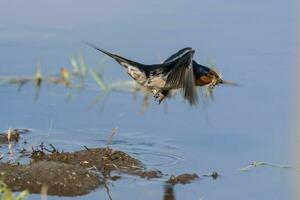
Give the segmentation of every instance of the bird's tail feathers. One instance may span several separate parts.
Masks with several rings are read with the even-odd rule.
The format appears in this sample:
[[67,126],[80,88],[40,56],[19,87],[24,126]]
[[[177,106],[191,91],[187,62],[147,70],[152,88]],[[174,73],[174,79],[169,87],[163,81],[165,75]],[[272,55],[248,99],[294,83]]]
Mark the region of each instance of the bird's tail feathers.
[[116,60],[116,61],[120,63],[123,62],[129,62],[129,60],[120,56],[117,55],[109,52],[101,48],[100,48],[93,44],[89,42],[85,42],[84,40],[84,43],[93,48],[103,53]]

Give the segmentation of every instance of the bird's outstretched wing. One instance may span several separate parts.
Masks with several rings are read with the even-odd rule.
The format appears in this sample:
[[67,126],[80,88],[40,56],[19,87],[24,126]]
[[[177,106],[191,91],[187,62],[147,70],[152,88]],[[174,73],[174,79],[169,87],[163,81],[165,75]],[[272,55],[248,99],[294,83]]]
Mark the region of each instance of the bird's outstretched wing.
[[165,63],[170,63],[174,64],[174,67],[172,68],[167,76],[166,83],[166,87],[182,88],[183,96],[191,105],[194,105],[198,103],[198,97],[195,83],[193,66],[192,64],[194,52],[195,51],[190,48],[184,48],[166,60]]
[[162,63],[166,63],[174,61],[174,60],[182,58],[186,53],[191,51],[193,49],[189,47],[185,47],[187,48],[184,48],[180,50],[174,54],[173,54]]

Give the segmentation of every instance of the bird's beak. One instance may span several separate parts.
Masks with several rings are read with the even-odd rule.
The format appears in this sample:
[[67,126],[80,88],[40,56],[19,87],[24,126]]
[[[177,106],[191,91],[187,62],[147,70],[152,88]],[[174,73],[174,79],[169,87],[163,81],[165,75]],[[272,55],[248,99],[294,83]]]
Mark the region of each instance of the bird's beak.
[[232,81],[225,80],[221,79],[219,79],[218,82],[218,84],[221,84],[233,86],[238,86],[238,84]]

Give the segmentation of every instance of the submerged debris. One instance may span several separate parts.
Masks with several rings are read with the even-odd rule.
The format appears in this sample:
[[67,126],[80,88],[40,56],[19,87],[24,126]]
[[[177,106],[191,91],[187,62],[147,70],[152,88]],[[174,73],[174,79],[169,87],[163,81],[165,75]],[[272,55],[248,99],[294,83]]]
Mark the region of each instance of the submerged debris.
[[206,177],[210,177],[214,180],[215,180],[221,176],[217,171],[214,171],[209,174],[205,174],[202,176]]
[[32,193],[40,193],[42,188],[43,187],[47,187],[47,193],[50,195],[69,196],[73,196],[86,194],[91,191],[97,188],[101,183],[99,177],[94,173],[88,170],[78,166],[55,162],[42,161],[36,163],[25,165],[18,165],[8,164],[4,163],[0,164],[0,171],[4,181],[12,191],[20,191],[27,190]]
[[20,134],[24,134],[29,132],[29,130],[27,129],[10,129],[5,132],[0,133],[0,144],[5,144],[11,142],[18,142],[20,137]]
[[177,176],[173,175],[171,175],[171,176],[167,182],[168,183],[172,185],[181,184],[188,184],[200,178],[199,177],[198,175],[194,173],[192,174],[185,173]]

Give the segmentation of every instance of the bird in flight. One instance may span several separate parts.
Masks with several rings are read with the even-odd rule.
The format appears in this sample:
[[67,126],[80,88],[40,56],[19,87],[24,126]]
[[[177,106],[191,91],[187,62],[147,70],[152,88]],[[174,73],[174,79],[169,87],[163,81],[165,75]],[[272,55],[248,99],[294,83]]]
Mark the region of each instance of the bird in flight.
[[198,103],[198,98],[196,86],[200,86],[209,85],[210,89],[219,84],[235,84],[229,81],[222,80],[218,74],[213,70],[197,63],[193,58],[195,52],[191,47],[183,48],[171,56],[161,64],[155,64],[147,65],[139,63],[109,52],[103,49],[99,48],[93,44],[86,42],[86,44],[109,56],[119,63],[134,80],[142,86],[150,90],[156,99],[161,103],[168,95],[171,90],[176,89],[181,89],[184,99],[188,101],[190,105],[194,105]]

